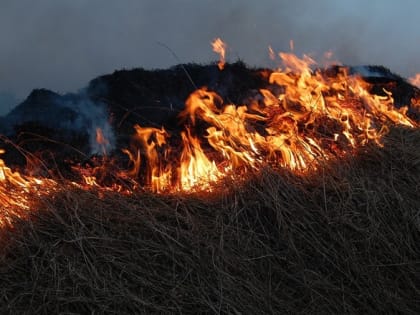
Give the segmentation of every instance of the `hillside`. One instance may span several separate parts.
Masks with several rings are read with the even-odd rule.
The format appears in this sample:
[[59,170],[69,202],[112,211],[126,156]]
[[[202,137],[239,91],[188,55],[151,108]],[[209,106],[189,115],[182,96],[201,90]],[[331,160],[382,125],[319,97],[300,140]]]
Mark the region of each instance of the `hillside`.
[[0,314],[169,314],[173,313],[260,314],[304,313],[312,314],[393,313],[416,314],[420,313],[420,205],[419,90],[382,66],[345,67],[338,66],[299,73],[249,68],[241,62],[226,65],[222,72],[214,65],[181,65],[165,70],[121,70],[94,79],[80,92],[61,95],[45,89],[34,90],[25,100],[1,120],[0,149],[5,149],[0,166]]
[[298,177],[288,172],[262,171],[240,185],[229,183],[220,186],[214,193],[178,194],[168,196],[140,193],[129,196],[68,188],[56,195],[39,201],[28,219],[17,221],[12,228],[1,230],[0,273],[0,311],[5,314],[98,313],[112,314],[155,313],[241,313],[245,314],[294,313],[362,313],[367,314],[390,313],[418,314],[420,310],[419,289],[420,225],[419,220],[420,134],[418,130],[394,129],[386,138],[385,147],[368,146],[357,157],[329,166],[308,178]]

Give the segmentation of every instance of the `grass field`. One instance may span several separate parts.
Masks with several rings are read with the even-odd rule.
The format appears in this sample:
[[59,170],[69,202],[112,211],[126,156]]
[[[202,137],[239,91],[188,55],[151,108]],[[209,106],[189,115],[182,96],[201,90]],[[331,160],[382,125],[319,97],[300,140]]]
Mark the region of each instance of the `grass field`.
[[304,314],[347,313],[376,314],[391,313],[420,314],[420,130],[393,128],[384,139],[382,148],[373,144],[360,149],[356,155],[321,167],[317,173],[309,176],[297,176],[285,171],[263,170],[239,181],[222,183],[211,193],[159,195],[144,192],[126,196],[115,193],[99,193],[63,187],[59,193],[37,202],[29,218],[22,220],[16,219],[13,227],[3,229],[0,233],[0,314],[119,314],[184,313],[263,314],[300,313]]

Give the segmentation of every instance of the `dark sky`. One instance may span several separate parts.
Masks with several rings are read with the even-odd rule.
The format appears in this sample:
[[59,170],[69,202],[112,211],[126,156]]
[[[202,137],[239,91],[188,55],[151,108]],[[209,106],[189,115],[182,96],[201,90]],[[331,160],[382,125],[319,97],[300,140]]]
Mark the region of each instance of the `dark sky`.
[[[60,93],[71,92],[83,87],[94,77],[123,68],[166,68],[180,62],[207,62],[216,60],[217,56],[212,52],[210,42],[218,36],[229,44],[228,60],[234,61],[239,58],[251,65],[262,66],[270,65],[267,49],[270,44],[277,51],[288,51],[290,38],[294,40],[296,54],[308,53],[318,57],[330,49],[337,59],[346,64],[380,64],[405,77],[411,76],[420,71],[420,1],[414,0],[259,0],[91,0],[0,0],[0,114],[4,114],[19,100],[25,98],[32,89],[44,87]],[[179,57],[178,61],[169,50],[158,43],[166,44]]]

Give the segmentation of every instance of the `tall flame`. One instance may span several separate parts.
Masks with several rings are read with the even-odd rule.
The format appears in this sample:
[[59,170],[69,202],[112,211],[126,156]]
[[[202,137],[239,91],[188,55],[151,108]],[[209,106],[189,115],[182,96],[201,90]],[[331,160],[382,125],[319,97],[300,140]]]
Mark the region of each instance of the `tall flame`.
[[223,175],[218,169],[214,161],[210,161],[202,149],[199,140],[191,135],[189,128],[186,131],[181,133],[184,148],[181,155],[180,176],[180,186],[182,190],[186,191],[194,189],[199,186],[203,189],[208,189],[213,181],[214,182]]
[[216,38],[212,43],[213,51],[219,54],[220,58],[219,63],[218,61],[218,66],[220,70],[223,70],[225,65],[225,60],[226,54],[227,44],[220,39],[221,38]]

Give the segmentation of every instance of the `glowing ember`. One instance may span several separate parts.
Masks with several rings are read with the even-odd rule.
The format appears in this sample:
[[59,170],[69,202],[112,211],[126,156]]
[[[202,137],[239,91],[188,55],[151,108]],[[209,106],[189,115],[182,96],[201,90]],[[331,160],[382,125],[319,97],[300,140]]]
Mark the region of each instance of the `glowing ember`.
[[220,59],[218,63],[218,66],[220,70],[223,70],[225,65],[225,58],[227,46],[225,42],[223,42],[220,38],[216,38],[212,43],[213,51],[219,54],[220,55]]

